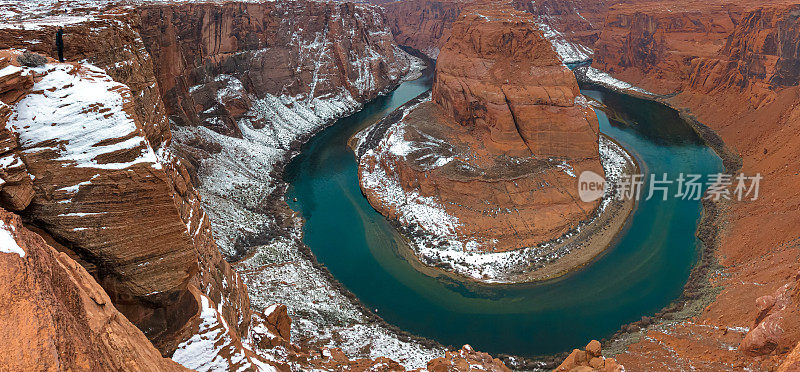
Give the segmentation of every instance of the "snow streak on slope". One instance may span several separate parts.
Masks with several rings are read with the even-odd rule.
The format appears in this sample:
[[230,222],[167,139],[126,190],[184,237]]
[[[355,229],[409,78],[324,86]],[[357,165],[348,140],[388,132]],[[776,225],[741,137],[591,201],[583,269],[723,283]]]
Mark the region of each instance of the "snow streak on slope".
[[20,137],[20,144],[25,152],[51,150],[58,153],[57,161],[63,162],[64,166],[84,167],[102,169],[124,169],[138,163],[148,163],[157,168],[161,167],[154,153],[123,106],[126,101],[130,102],[130,93],[126,86],[115,82],[102,70],[90,65],[83,65],[77,68],[71,65],[57,64],[32,70],[38,75],[44,75],[34,84],[33,92],[17,103],[9,124]]
[[551,43],[553,48],[565,64],[585,62],[591,60],[593,52],[590,48],[580,44],[568,41],[562,33],[551,26],[549,16],[539,16],[537,25],[544,35]]
[[180,344],[172,356],[173,360],[186,367],[200,372],[213,371],[240,371],[253,370],[259,372],[271,372],[278,371],[274,367],[246,354],[245,349],[236,345],[230,335],[231,331],[222,314],[223,308],[221,304],[214,309],[211,302],[205,295],[201,295],[201,308],[199,332],[186,341]]
[[[203,126],[173,127],[173,137],[177,143],[210,143],[219,150],[205,154],[198,175],[201,182],[199,188],[213,223],[214,234],[222,252],[230,257],[242,254],[236,251],[237,247],[248,245],[268,231],[276,231],[277,222],[269,209],[267,199],[278,192],[279,182],[273,178],[281,171],[279,164],[285,161],[298,144],[338,118],[351,114],[364,106],[364,98],[386,93],[392,86],[379,86],[375,74],[384,74],[384,80],[398,83],[408,76],[418,76],[423,67],[422,61],[406,53],[395,45],[390,46],[391,56],[382,56],[383,41],[392,39],[388,27],[370,31],[365,51],[349,52],[346,69],[355,73],[346,75],[348,88],[339,86],[331,90],[320,87],[330,87],[335,78],[322,72],[336,65],[336,43],[322,31],[310,36],[299,30],[290,38],[296,44],[292,48],[298,51],[298,76],[302,76],[306,67],[312,66],[311,81],[292,83],[307,85],[309,92],[297,94],[275,94],[247,91],[239,76],[220,75],[189,89],[200,92],[206,84],[224,82],[214,95],[220,104],[238,97],[246,97],[251,103],[250,110],[235,124],[242,138],[221,134]],[[359,19],[358,23],[376,22],[382,26],[382,20]],[[271,51],[265,49],[247,52],[255,55]],[[334,12],[333,23],[339,15]],[[285,27],[301,27],[301,25],[288,25]],[[367,17],[358,12],[356,17]]]
[[15,227],[4,224],[6,223],[0,220],[0,253],[5,253],[16,254],[23,258],[25,257],[26,253],[18,244],[16,240],[11,233]]

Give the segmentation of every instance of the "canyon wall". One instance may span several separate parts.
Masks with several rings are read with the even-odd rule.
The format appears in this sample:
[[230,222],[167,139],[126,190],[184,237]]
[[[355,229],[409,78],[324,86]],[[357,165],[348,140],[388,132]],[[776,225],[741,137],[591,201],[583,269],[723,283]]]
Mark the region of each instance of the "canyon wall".
[[430,57],[436,59],[441,49],[451,32],[452,25],[458,18],[463,8],[474,2],[468,1],[449,1],[405,0],[382,4],[389,24],[396,40],[400,45],[408,46],[421,51]]
[[[9,64],[4,71],[15,70],[30,78],[32,84],[17,84],[13,90],[16,101],[6,101],[12,111],[4,127],[19,141],[14,154],[18,156],[32,184],[33,196],[20,212],[22,216],[76,256],[105,288],[118,308],[151,339],[162,352],[168,354],[194,332],[192,323],[199,310],[199,299],[190,288],[199,288],[217,301],[227,303],[224,312],[230,323],[242,331],[247,329],[249,321],[249,299],[241,281],[219,254],[211,236],[210,225],[199,203],[199,195],[191,188],[185,169],[181,171],[180,162],[164,149],[155,152],[147,141],[144,122],[136,115],[135,104],[130,90],[97,67],[81,64],[54,64],[34,69]],[[20,52],[10,52],[4,60],[5,64],[14,63]]]
[[800,71],[797,66],[798,5],[790,2],[774,1],[746,4],[725,1],[693,2],[662,1],[620,4],[612,7],[600,38],[596,44],[595,67],[652,92],[663,95],[662,99],[713,129],[741,159],[726,155],[725,162],[731,172],[740,171],[750,175],[763,175],[758,200],[726,201],[717,206],[719,236],[705,244],[713,244],[720,268],[710,275],[711,284],[721,292],[702,303],[700,315],[661,329],[646,330],[646,337],[617,358],[631,368],[729,370],[733,369],[774,370],[787,360],[781,370],[789,370],[795,354],[788,354],[800,340],[794,329],[799,320],[796,300],[797,246],[798,194],[795,190],[800,178],[795,134],[799,122],[797,78]]
[[[558,0],[515,0],[504,2],[517,10],[527,12],[535,16],[536,22],[564,59],[571,63],[590,59],[593,43],[598,39],[608,5],[608,1]],[[490,7],[498,2],[475,0],[403,0],[393,2],[381,3],[398,44],[409,46],[421,51],[430,57],[436,59],[452,31],[452,25],[458,18],[462,10],[474,6]]]
[[275,217],[281,203],[275,176],[281,172],[278,167],[301,140],[328,124],[331,120],[352,112],[363,104],[394,87],[420,63],[397,47],[377,8],[362,4],[300,1],[290,2],[207,4],[187,4],[176,6],[148,6],[140,9],[139,28],[147,50],[154,57],[159,86],[170,120],[175,124],[176,150],[190,163],[190,172],[204,196],[214,224],[215,234],[223,253],[230,258],[241,258],[251,248],[287,233],[286,223]]

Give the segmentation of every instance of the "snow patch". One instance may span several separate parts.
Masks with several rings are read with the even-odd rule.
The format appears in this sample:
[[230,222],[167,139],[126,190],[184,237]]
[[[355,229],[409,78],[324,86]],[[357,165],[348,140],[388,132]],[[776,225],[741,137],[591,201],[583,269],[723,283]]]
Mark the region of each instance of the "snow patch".
[[[102,169],[124,169],[140,163],[158,163],[157,158],[133,120],[123,108],[124,103],[132,98],[127,87],[112,80],[102,69],[89,65],[82,65],[78,71],[71,65],[55,64],[33,69],[42,78],[34,84],[33,92],[17,103],[9,124],[20,136],[20,145],[24,152],[29,153],[51,150],[58,154],[55,160],[62,161],[64,166],[87,167]],[[118,162],[109,160],[119,158],[124,159]]]
[[18,244],[12,235],[11,230],[13,230],[13,226],[7,225],[4,221],[0,221],[0,252],[5,253],[16,254],[23,258],[25,257],[26,253]]
[[633,91],[649,95],[654,95],[650,92],[623,81],[615,78],[609,74],[592,67],[587,67],[580,70],[584,72],[586,79],[590,82],[603,86],[624,91]]

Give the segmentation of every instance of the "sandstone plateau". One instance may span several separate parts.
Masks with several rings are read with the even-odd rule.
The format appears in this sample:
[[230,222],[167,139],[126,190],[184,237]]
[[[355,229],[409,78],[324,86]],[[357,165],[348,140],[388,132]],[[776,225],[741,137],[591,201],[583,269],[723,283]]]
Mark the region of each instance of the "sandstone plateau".
[[[574,75],[564,64],[531,16],[508,7],[474,7],[461,14],[439,56],[431,98],[408,108],[399,122],[393,125],[378,124],[359,147],[361,184],[366,196],[379,212],[401,223],[412,234],[429,234],[432,238],[422,243],[430,248],[437,247],[447,255],[447,251],[503,252],[536,246],[559,237],[594,215],[600,201],[584,203],[578,198],[576,174],[586,171],[604,174],[599,153],[599,133],[596,115],[579,91]],[[426,264],[434,264],[436,260],[419,249],[418,253]]]

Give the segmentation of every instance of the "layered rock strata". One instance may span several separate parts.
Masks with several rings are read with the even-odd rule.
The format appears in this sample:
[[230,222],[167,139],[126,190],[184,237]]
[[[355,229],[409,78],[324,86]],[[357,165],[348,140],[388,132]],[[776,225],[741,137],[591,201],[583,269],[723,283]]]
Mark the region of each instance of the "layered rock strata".
[[391,33],[374,7],[349,3],[292,1],[288,2],[209,4],[188,4],[177,6],[150,6],[141,9],[140,31],[148,51],[154,57],[159,86],[170,118],[176,125],[177,147],[182,156],[189,160],[207,202],[215,207],[210,209],[216,235],[224,253],[230,257],[241,257],[251,248],[287,232],[284,223],[275,219],[280,190],[273,179],[277,166],[299,141],[339,117],[352,111],[395,86],[421,62],[404,52],[393,41]]
[[798,122],[797,59],[797,5],[791,2],[773,1],[751,4],[723,1],[702,2],[651,1],[612,6],[597,46],[595,67],[655,94],[663,101],[682,110],[688,119],[696,118],[718,134],[720,139],[710,144],[719,148],[728,171],[763,176],[757,200],[729,201],[706,206],[708,215],[715,217],[713,226],[700,232],[705,244],[716,250],[711,253],[720,266],[708,272],[713,289],[705,292],[694,290],[688,293],[692,306],[675,309],[696,316],[643,330],[645,336],[616,357],[631,369],[683,370],[694,368],[709,370],[790,370],[797,356],[791,351],[800,339],[791,329],[797,320],[794,293],[797,256],[797,194],[794,190],[798,180],[797,146],[793,137]]
[[[191,289],[197,287],[228,306],[223,310],[234,326],[245,331],[249,321],[249,299],[241,281],[219,254],[211,236],[210,225],[199,204],[199,195],[191,187],[185,169],[181,172],[180,163],[166,150],[154,151],[146,139],[140,119],[135,113],[133,100],[128,87],[115,81],[101,69],[87,64],[48,64],[35,68],[9,66],[32,77],[33,85],[19,84],[13,90],[19,98],[13,105],[5,128],[19,141],[16,153],[32,181],[33,194],[29,204],[20,213],[65,249],[74,253],[104,287],[118,308],[152,340],[167,355],[194,332],[192,322],[198,311],[200,299]],[[12,51],[9,58],[14,61],[21,53]]]
[[0,298],[4,305],[0,310],[0,335],[4,339],[0,362],[6,370],[82,370],[105,371],[135,370],[162,371],[182,371],[186,370],[175,362],[164,358],[139,329],[117,310],[104,290],[82,266],[67,255],[48,245],[43,238],[25,227],[18,216],[0,209]]
[[[533,1],[515,0],[505,2],[518,10],[528,12],[534,16],[538,25],[566,62],[579,62],[591,59],[593,43],[598,39],[608,5],[608,1],[556,0],[543,0]],[[398,43],[420,50],[432,58],[436,59],[452,31],[452,27],[463,10],[473,6],[491,6],[496,2],[476,0],[403,0],[380,4],[386,11],[386,16]]]
[[[465,13],[453,27],[453,32],[438,58],[435,84],[430,101],[422,98],[404,112],[397,123],[382,123],[359,136],[360,176],[362,188],[374,207],[389,218],[400,221],[412,236],[430,236],[417,250],[424,263],[433,264],[445,256],[450,257],[472,252],[504,252],[538,246],[563,235],[594,215],[601,201],[582,202],[578,196],[576,175],[587,170],[604,175],[599,153],[599,133],[596,115],[579,91],[575,78],[537,27],[530,16],[507,7],[480,7]],[[498,280],[504,268],[493,268],[469,272],[468,276],[483,280]],[[465,274],[464,270],[450,266],[446,269]],[[420,254],[429,247],[432,253]],[[519,256],[524,261],[532,258]]]
[[[63,219],[47,213],[61,213],[53,207],[41,210],[31,222],[46,228],[41,232],[79,261],[95,276],[115,279],[107,281],[113,302],[146,333],[162,352],[193,368],[247,369],[282,356],[281,349],[274,353],[250,350],[246,340],[251,319],[247,293],[240,279],[218,252],[211,230],[212,217],[220,233],[224,250],[235,257],[234,245],[248,246],[257,242],[283,247],[282,233],[289,236],[300,229],[279,200],[281,189],[272,178],[274,167],[287,156],[295,143],[398,83],[416,68],[415,60],[399,49],[373,6],[313,2],[305,4],[292,3],[211,5],[175,6],[176,18],[185,17],[185,25],[199,34],[171,34],[163,23],[151,23],[156,12],[171,13],[170,6],[118,7],[103,3],[103,15],[98,14],[98,3],[58,5],[55,12],[38,9],[48,4],[11,3],[1,26],[0,39],[6,45],[55,57],[54,39],[57,25],[64,25],[65,58],[93,63],[63,65],[67,75],[96,74],[108,90],[98,89],[95,93],[117,95],[116,103],[135,127],[123,138],[114,137],[87,145],[102,148],[123,141],[135,142],[142,154],[156,157],[145,174],[127,181],[135,172],[123,167],[61,179],[61,173],[49,176],[55,187],[40,179],[40,189],[76,189],[75,198],[50,200],[47,193],[40,203],[72,208]],[[296,266],[302,275],[266,270],[258,271],[285,285],[267,289],[264,281],[253,281],[252,293],[259,295],[256,306],[262,309],[277,300],[288,299],[293,316],[300,316],[294,330],[306,340],[322,331],[358,333],[355,345],[348,344],[347,355],[405,355],[401,363],[422,366],[441,351],[397,340],[397,336],[364,316],[298,249],[299,241],[291,240],[285,251],[269,259],[286,261],[283,267]],[[126,187],[122,192],[112,190],[99,201],[126,208],[141,204],[139,214],[148,223],[159,221],[163,224],[145,231],[121,214],[111,228],[128,228],[111,237],[112,248],[133,238],[136,242],[147,239],[151,250],[163,249],[162,238],[173,242],[170,253],[115,251],[126,260],[140,261],[139,271],[115,274],[118,257],[81,246],[93,244],[88,229],[107,229],[105,210],[94,194],[113,186],[119,177]],[[210,39],[204,61],[183,66],[196,96],[182,97],[183,102],[200,102],[199,113],[229,105],[231,94],[243,98],[233,105],[250,113],[219,111],[202,114],[203,122],[180,121],[178,99],[162,99],[159,86],[164,80],[165,96],[178,97],[169,84],[178,84],[164,72],[172,71],[168,53],[158,50],[159,44],[178,46],[194,57],[195,45],[170,38]],[[244,10],[265,23],[258,29],[271,37],[254,41],[242,33],[231,36],[243,40],[230,50],[213,45],[219,29],[206,15],[214,13],[240,25],[248,23]],[[270,122],[239,137],[218,134],[212,118],[254,120],[255,111]],[[231,67],[240,48],[240,57],[265,64],[256,75]],[[216,206],[213,184],[226,188],[220,193],[235,204],[218,205],[221,215],[207,216],[202,206]],[[140,195],[154,196],[158,217],[150,216],[150,200],[124,198],[144,186],[150,189]],[[58,89],[33,93],[68,99],[69,83]],[[109,110],[98,104],[79,111],[102,118]],[[176,215],[186,231],[178,235],[162,233],[173,224]],[[176,267],[153,272],[142,269],[169,259]],[[14,104],[32,90],[15,83]],[[273,58],[288,58],[291,67],[276,71]],[[225,71],[204,69],[224,59]],[[74,140],[63,139],[59,149],[69,151]],[[381,344],[365,354],[363,342]],[[174,121],[183,124],[170,130],[166,111]],[[321,28],[302,33],[308,24],[320,24]],[[226,83],[245,80],[241,90]],[[75,135],[92,139],[81,126]],[[350,50],[341,47],[343,39],[353,41]],[[147,297],[134,297],[124,291],[138,291]],[[318,309],[307,309],[311,296]],[[151,286],[148,293],[133,283]],[[48,64],[42,70],[62,69]],[[169,194],[176,210],[168,208]],[[341,323],[334,331],[331,320]],[[335,343],[347,343],[338,335]],[[205,31],[197,26],[209,22]],[[107,183],[100,177],[113,176]],[[162,25],[167,36],[159,35]],[[324,292],[318,299],[314,290]]]

